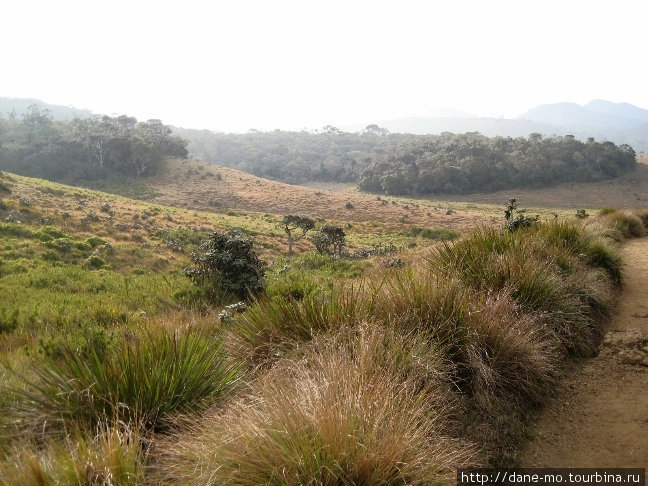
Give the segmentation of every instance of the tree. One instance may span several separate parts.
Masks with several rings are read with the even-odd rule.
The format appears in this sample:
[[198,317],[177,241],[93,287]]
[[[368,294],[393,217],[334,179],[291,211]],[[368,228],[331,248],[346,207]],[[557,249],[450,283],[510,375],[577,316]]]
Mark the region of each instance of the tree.
[[[293,243],[303,238],[307,233],[315,227],[315,223],[311,218],[298,216],[299,215],[285,215],[279,225],[287,235],[288,239],[288,254],[293,255]],[[297,235],[292,234],[295,230],[299,230],[302,232]]]
[[236,231],[231,231],[227,234],[217,232],[210,234],[208,238],[200,247],[198,253],[192,253],[190,257],[195,266],[185,270],[185,274],[197,285],[209,290],[217,290],[221,288],[243,299],[261,293],[265,287],[265,263],[253,248],[253,242],[251,238],[247,237]]
[[319,253],[341,254],[345,241],[345,232],[340,226],[327,225],[320,228],[318,234],[312,239]]
[[389,134],[389,130],[386,129],[381,127],[376,124],[371,124],[365,127],[365,133],[373,134],[379,136],[384,136]]

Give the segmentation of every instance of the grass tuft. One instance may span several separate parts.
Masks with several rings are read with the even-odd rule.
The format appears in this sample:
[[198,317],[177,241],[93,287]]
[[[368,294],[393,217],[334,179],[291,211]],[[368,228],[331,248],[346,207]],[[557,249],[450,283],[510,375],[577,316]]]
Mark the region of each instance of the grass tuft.
[[[390,333],[382,328],[367,326],[356,332],[344,332],[326,343],[320,341],[299,361],[283,360],[252,386],[249,396],[241,398],[222,414],[214,413],[193,422],[189,433],[177,434],[160,446],[166,453],[158,463],[158,473],[166,484],[244,485],[257,484],[297,485],[312,484],[336,486],[342,484],[429,485],[450,481],[459,465],[477,462],[474,448],[466,443],[446,436],[446,399],[451,393],[437,376],[423,389],[421,381],[423,367],[410,348],[408,339]],[[428,349],[417,347],[425,353],[422,360],[442,370],[441,358]]]
[[200,409],[221,398],[236,384],[238,377],[237,367],[231,365],[223,352],[220,341],[192,332],[180,334],[162,330],[155,330],[121,343],[115,351],[102,358],[93,352],[87,357],[82,356],[74,349],[65,347],[59,360],[47,359],[33,366],[33,378],[24,377],[24,386],[13,390],[16,400],[13,412],[17,421],[26,423],[40,430],[49,427],[68,427],[75,424],[95,426],[107,420],[137,423],[147,428],[158,430],[165,427],[165,419],[173,414]]

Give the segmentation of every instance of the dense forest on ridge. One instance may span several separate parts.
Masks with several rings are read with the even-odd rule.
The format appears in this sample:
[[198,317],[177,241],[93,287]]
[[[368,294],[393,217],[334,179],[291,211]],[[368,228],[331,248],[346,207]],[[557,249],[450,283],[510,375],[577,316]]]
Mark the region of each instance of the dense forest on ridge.
[[635,151],[628,145],[618,146],[611,142],[598,142],[591,138],[583,142],[570,135],[546,137],[534,133],[527,137],[487,137],[475,132],[460,134],[445,133],[438,135],[391,134],[375,125],[371,125],[362,133],[345,133],[329,125],[319,132],[252,132],[244,134],[228,134],[194,130],[176,129],[177,133],[189,141],[188,148],[191,154],[209,162],[244,171],[262,177],[296,184],[312,181],[357,183],[362,190],[395,195],[416,195],[485,192],[517,187],[542,187],[564,182],[591,182],[618,177],[635,166]]

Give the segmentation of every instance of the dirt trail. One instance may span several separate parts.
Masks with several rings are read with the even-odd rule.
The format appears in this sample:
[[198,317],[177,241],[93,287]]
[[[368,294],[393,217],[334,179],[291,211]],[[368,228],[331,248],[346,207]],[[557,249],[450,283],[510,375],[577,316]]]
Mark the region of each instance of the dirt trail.
[[574,364],[552,402],[547,406],[536,424],[535,437],[527,446],[518,459],[521,467],[648,467],[648,342],[644,339],[648,334],[648,237],[625,243],[623,252],[626,265],[624,289],[613,321],[606,334],[599,356]]

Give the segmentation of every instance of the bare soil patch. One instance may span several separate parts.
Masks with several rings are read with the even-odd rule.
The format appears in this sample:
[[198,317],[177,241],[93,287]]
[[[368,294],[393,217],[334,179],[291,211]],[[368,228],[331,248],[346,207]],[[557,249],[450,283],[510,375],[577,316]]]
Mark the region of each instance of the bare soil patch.
[[625,288],[617,308],[617,313],[602,343],[599,356],[573,363],[563,384],[552,401],[541,414],[536,426],[536,435],[519,457],[520,466],[529,467],[648,467],[648,352],[648,289],[648,238],[629,241],[623,249],[626,266]]

